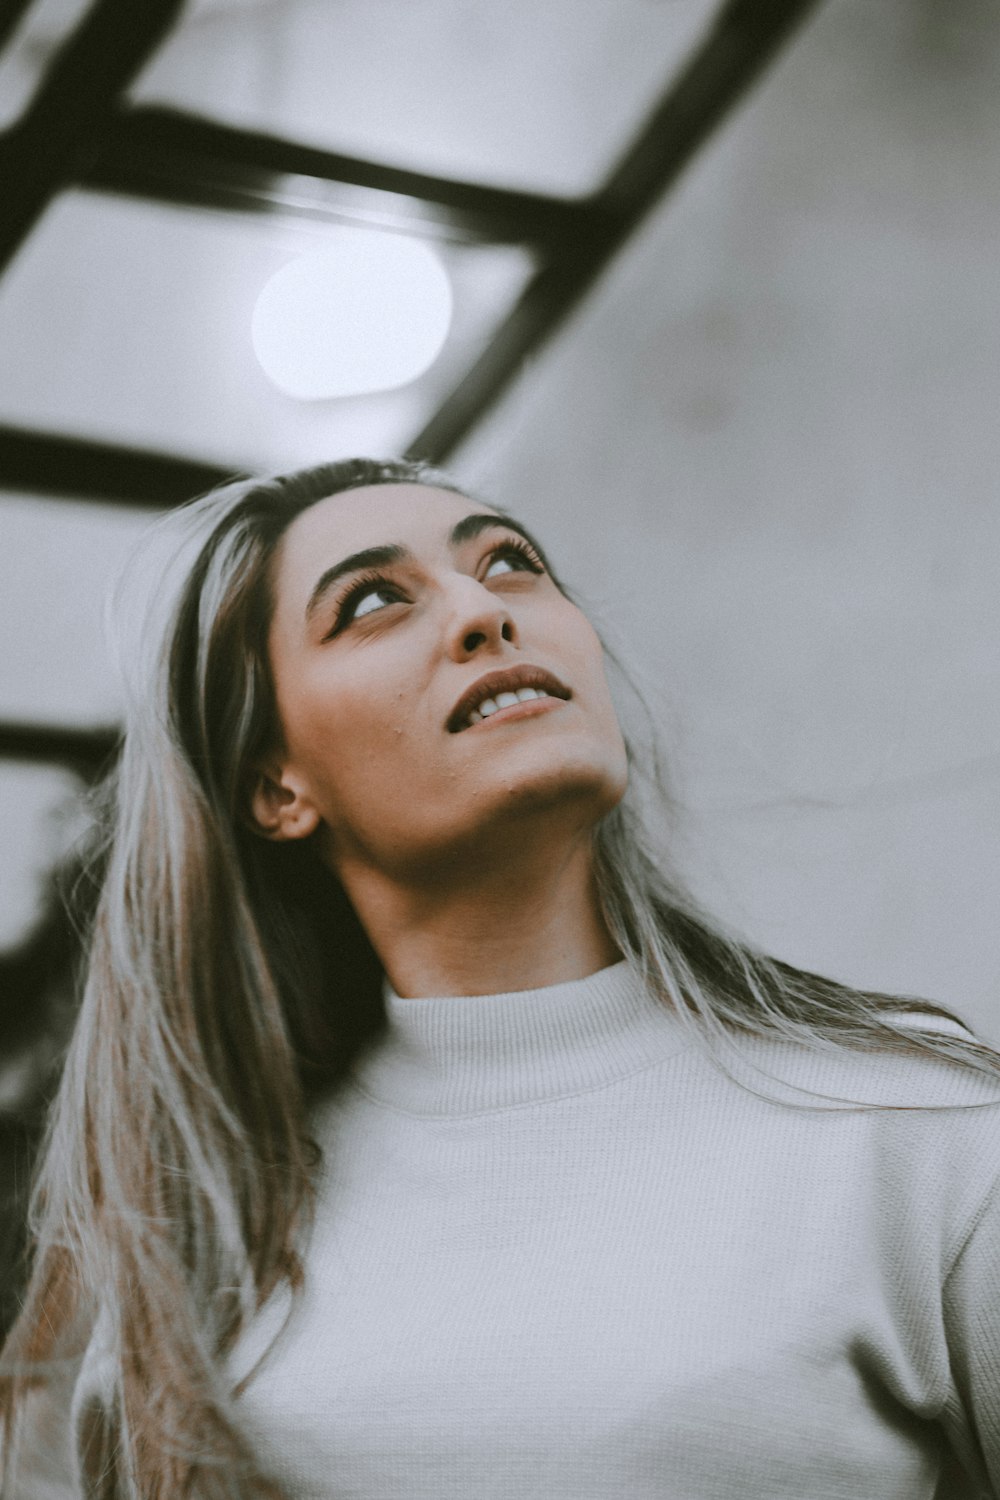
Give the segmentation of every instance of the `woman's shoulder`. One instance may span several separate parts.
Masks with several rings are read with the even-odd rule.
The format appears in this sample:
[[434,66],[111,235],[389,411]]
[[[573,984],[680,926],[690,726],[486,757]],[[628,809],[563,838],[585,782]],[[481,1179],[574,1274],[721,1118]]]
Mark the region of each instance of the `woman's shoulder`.
[[[777,1111],[776,1128],[792,1150],[823,1157],[812,1165],[814,1170],[872,1173],[877,1181],[929,1206],[936,1198],[942,1211],[959,1218],[1000,1184],[1000,1066],[992,1071],[987,1050],[981,1067],[933,1050],[909,1049],[902,1043],[846,1045],[821,1039],[812,1045],[776,1039],[755,1038],[740,1044],[731,1075],[734,1083],[758,1096],[761,1109]],[[972,1040],[972,1034],[953,1022],[946,1033],[937,1019],[921,1016],[905,1020],[916,1039],[939,1035]],[[794,1123],[807,1118],[816,1122],[809,1127]]]
[[[920,1011],[892,1010],[885,1017],[902,1035],[898,1038],[888,1034],[883,1042],[846,1038],[842,1041],[820,1036],[808,1042],[789,1039],[778,1033],[739,1040],[734,1050],[741,1082],[756,1074],[778,1101],[808,1103],[811,1095],[817,1103],[886,1111],[985,1112],[998,1124],[992,1105],[1000,1108],[1000,1052],[983,1043],[981,1063],[947,1054],[948,1042],[977,1043],[975,1033],[957,1018]],[[938,1037],[946,1044],[939,1051],[933,1044]]]

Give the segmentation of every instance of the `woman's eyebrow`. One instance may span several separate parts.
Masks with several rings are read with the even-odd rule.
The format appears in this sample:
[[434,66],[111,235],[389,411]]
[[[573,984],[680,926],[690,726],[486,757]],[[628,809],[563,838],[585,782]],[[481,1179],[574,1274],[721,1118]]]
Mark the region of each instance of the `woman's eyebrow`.
[[501,513],[474,513],[465,517],[454,526],[449,536],[449,541],[452,546],[456,546],[479,535],[486,530],[495,529],[504,529],[513,531],[523,537],[537,554],[546,571],[552,575],[553,581],[557,581],[543,549],[531,532],[524,524],[509,514]]
[[525,525],[511,516],[500,513],[474,513],[465,517],[454,526],[449,536],[450,545],[455,546],[479,536],[483,531],[496,528],[513,530],[524,538],[541,554],[541,550],[537,542]]
[[[308,621],[332,586],[340,579],[350,573],[411,560],[413,555],[409,548],[399,543],[387,543],[364,549],[348,556],[325,570],[318,579],[307,602],[305,614]],[[510,516],[490,513],[473,513],[461,519],[451,530],[448,540],[450,546],[456,547],[490,529],[509,529],[521,535],[538,552],[541,559],[545,561],[541,548],[524,525]]]

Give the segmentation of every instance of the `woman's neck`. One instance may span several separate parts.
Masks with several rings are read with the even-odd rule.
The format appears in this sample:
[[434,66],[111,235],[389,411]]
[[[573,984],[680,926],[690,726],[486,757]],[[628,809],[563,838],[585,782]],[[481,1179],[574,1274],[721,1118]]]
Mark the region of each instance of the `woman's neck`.
[[489,994],[538,988],[584,978],[617,961],[621,956],[607,931],[596,890],[590,836],[560,850],[523,851],[521,857],[462,868],[453,880],[401,884],[372,871],[344,870],[339,873],[398,996],[410,997]]

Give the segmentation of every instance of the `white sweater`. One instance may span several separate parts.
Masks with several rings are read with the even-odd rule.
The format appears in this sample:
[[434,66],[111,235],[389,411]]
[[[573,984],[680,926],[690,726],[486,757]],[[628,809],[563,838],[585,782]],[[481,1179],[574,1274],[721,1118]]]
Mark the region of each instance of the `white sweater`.
[[[301,1302],[239,1404],[264,1463],[294,1500],[808,1500],[954,1500],[1000,1493],[1000,1089],[943,1064],[759,1043],[745,1049],[751,1060],[801,1087],[872,1102],[953,1107],[915,1110],[808,1108],[761,1098],[729,1079],[623,962],[579,982],[501,996],[388,1000],[390,1029],[315,1121],[325,1159]],[[248,1370],[288,1311],[276,1297],[238,1348],[234,1376]],[[813,1106],[821,1102],[744,1070],[755,1086]],[[96,1377],[93,1360],[81,1376],[77,1401]]]
[[[818,1110],[765,1101],[728,1079],[623,962],[581,982],[491,997],[388,999],[390,1032],[317,1122],[326,1161],[302,1305],[243,1400],[247,1423],[271,1469],[296,1500],[780,1500],[917,1500],[1000,1494],[1000,1090],[935,1062],[810,1052],[777,1043],[754,1046],[755,1061],[807,1089],[888,1103],[981,1103],[970,1110]],[[281,1321],[277,1306],[241,1351],[247,1365]],[[954,1474],[956,1453],[972,1478]]]

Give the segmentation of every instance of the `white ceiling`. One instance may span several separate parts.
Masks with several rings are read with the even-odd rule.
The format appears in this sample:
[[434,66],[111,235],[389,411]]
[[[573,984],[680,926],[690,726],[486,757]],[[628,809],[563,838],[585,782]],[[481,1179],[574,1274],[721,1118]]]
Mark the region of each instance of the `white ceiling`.
[[472,0],[283,0],[277,4],[197,5],[145,71],[132,93],[136,101],[166,103],[340,151],[446,176],[566,194],[591,191],[632,136],[716,7],[714,0],[509,0],[501,4]]
[[[612,164],[716,10],[715,0],[506,0],[501,6],[480,0],[194,0],[131,90],[135,102],[165,104],[335,150],[441,175],[570,195],[589,192]],[[19,114],[55,50],[87,9],[87,0],[35,0],[0,65],[0,125]]]

